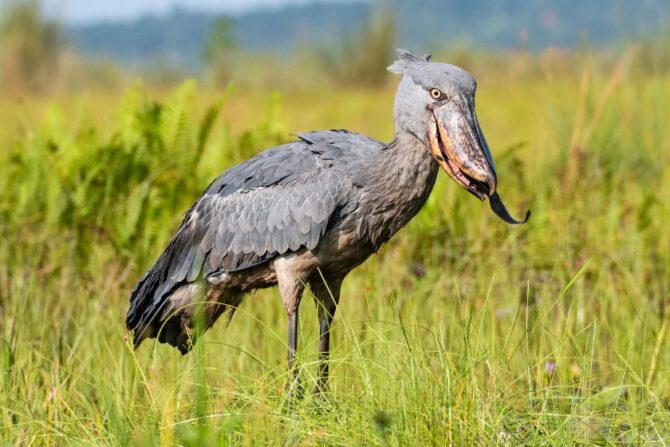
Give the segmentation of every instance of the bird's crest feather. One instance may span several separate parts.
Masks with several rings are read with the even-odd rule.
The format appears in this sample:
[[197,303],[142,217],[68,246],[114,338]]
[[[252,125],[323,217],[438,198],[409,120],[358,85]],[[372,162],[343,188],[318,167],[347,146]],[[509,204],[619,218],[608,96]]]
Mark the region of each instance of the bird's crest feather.
[[420,58],[412,53],[408,50],[402,49],[397,49],[396,51],[398,59],[391,64],[387,69],[392,73],[400,75],[404,74],[408,68],[415,64],[419,64],[429,62],[432,55],[427,54]]

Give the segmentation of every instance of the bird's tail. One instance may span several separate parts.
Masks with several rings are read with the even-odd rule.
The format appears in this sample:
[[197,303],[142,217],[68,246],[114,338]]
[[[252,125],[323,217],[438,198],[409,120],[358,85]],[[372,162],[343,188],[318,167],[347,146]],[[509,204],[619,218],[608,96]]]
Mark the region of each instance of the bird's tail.
[[229,311],[230,316],[241,302],[242,295],[231,291],[221,293],[211,288],[205,280],[177,285],[171,292],[162,299],[163,303],[159,312],[145,324],[141,323],[133,327],[129,326],[134,332],[134,345],[136,349],[145,338],[158,338],[159,343],[166,343],[178,349],[183,355],[190,351],[199,335],[208,330],[224,312]]
[[137,284],[131,293],[129,307],[126,319],[126,328],[133,332],[133,341],[135,348],[146,338],[157,337],[157,317],[164,309],[166,302],[165,297],[171,293],[177,285],[167,275],[167,265],[165,261],[166,253],[164,252],[155,264]]
[[154,265],[143,277],[131,293],[129,308],[126,321],[127,328],[133,332],[133,339],[135,348],[146,338],[157,338],[161,342],[177,347],[183,353],[188,352],[198,333],[210,327],[225,310],[237,307],[241,300],[241,295],[234,290],[223,290],[224,284],[212,285],[203,278],[211,272],[205,267],[209,265],[206,252],[201,245],[206,228],[193,227],[192,209],[185,216],[182,224]]

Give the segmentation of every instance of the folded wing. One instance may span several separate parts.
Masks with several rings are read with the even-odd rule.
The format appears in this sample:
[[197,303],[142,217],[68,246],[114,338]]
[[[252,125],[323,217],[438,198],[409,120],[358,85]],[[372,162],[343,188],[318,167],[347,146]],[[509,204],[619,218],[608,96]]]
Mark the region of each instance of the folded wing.
[[[135,331],[135,336],[158,318],[170,294],[177,287],[222,272],[240,271],[269,261],[278,256],[304,248],[313,249],[327,230],[330,219],[345,202],[352,186],[348,178],[333,162],[341,148],[322,138],[306,135],[299,141],[271,149],[227,171],[212,183],[185,216],[180,227],[152,269],[148,271],[132,292],[126,324],[128,328]],[[342,133],[349,141],[352,134]]]

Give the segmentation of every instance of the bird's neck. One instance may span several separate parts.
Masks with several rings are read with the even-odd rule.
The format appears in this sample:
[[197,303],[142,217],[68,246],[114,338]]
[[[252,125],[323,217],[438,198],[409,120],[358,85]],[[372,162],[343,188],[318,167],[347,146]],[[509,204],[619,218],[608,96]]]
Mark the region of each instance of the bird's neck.
[[391,143],[368,165],[368,178],[375,187],[369,191],[369,196],[371,205],[370,214],[371,231],[370,236],[374,245],[378,247],[386,241],[413,218],[424,205],[434,185],[438,169],[424,143],[414,135],[400,131]]

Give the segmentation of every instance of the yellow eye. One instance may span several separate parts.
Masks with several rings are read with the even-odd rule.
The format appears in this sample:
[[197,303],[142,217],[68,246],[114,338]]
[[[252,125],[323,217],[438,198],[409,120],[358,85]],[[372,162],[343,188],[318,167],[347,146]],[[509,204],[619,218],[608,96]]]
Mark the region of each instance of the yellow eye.
[[435,88],[434,88],[430,90],[430,94],[433,99],[440,99],[443,95],[443,93],[439,90]]

